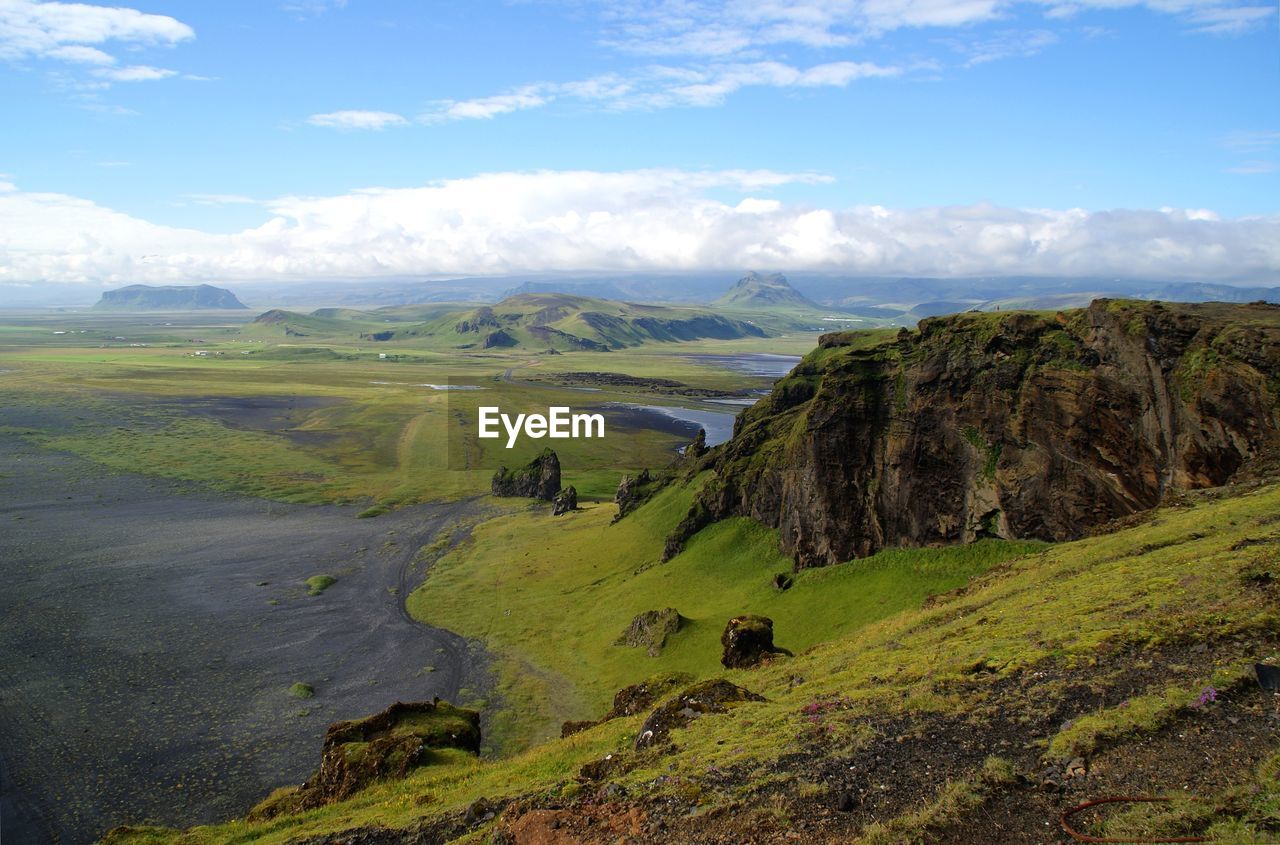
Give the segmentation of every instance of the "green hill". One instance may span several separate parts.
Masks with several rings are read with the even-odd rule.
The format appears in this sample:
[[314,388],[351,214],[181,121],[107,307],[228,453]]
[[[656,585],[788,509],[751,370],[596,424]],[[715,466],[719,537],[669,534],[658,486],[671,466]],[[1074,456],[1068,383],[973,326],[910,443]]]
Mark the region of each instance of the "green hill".
[[777,273],[765,275],[752,271],[741,279],[727,292],[712,304],[719,307],[743,310],[768,309],[781,307],[808,309],[817,312],[824,311],[823,307],[809,300],[793,288],[783,274]]
[[105,311],[176,311],[199,310],[244,310],[248,307],[240,302],[231,291],[208,285],[184,286],[151,286],[138,284],[103,292],[100,301],[93,306],[94,310]]
[[486,306],[444,305],[410,306],[361,312],[347,309],[323,309],[307,315],[274,309],[258,317],[248,330],[250,334],[371,341],[443,349],[502,349],[610,351],[649,343],[712,339],[729,339],[767,336],[766,330],[747,321],[721,315],[707,308],[637,304],[559,294],[520,294]]

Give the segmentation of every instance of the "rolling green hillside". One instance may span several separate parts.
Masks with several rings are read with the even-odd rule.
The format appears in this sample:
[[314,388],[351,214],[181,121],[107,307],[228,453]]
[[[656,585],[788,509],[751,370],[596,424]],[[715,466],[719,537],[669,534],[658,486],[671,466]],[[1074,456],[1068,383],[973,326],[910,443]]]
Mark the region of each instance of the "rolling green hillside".
[[[712,584],[683,585],[688,569],[629,570],[610,549],[656,557],[659,548],[642,523],[668,523],[678,509],[658,499],[611,528],[588,513],[566,520],[532,512],[522,530],[482,535],[454,555],[414,606],[429,618],[462,621],[457,612],[432,613],[430,599],[470,578],[493,617],[469,630],[502,646],[519,633],[534,670],[550,655],[577,678],[588,678],[610,648],[634,665],[632,675],[678,667],[724,677],[765,697],[674,732],[674,745],[640,752],[630,750],[644,715],[617,719],[506,759],[486,761],[447,752],[405,780],[378,784],[341,803],[265,822],[236,822],[179,833],[152,828],[120,829],[108,843],[277,843],[355,829],[381,843],[413,842],[433,825],[468,843],[541,840],[499,837],[554,821],[565,842],[599,842],[590,831],[621,814],[637,820],[640,842],[789,841],[882,843],[1058,841],[1060,809],[1092,797],[1129,793],[1172,797],[1154,813],[1132,808],[1091,829],[1115,836],[1204,833],[1219,842],[1268,843],[1280,829],[1280,746],[1265,698],[1251,679],[1250,662],[1280,657],[1280,610],[1274,584],[1280,487],[1269,485],[1212,491],[1183,499],[1113,534],[1018,554],[991,568],[994,557],[950,560],[939,550],[804,573],[797,587],[772,599],[757,587],[770,565],[750,561],[769,544],[749,541],[756,528],[727,526],[691,544],[685,555],[739,583],[719,600]],[[617,598],[644,595],[665,578],[680,582],[651,596],[684,607],[698,594],[694,625],[657,659],[603,641],[631,608]],[[699,617],[712,633],[720,615],[761,610],[776,614],[778,640],[799,653],[752,670],[716,671],[715,644],[699,634]],[[855,608],[935,571],[963,585],[967,570],[984,574],[942,597],[920,602],[918,592],[867,617]],[[585,555],[553,566],[546,531],[599,533],[597,563]],[[809,648],[804,608],[850,619],[850,627]],[[577,609],[594,608],[581,624],[606,623],[583,644],[567,636]],[[482,796],[499,812],[495,819],[463,820],[464,811]],[[621,676],[608,669],[578,706],[603,710],[598,689]],[[565,698],[563,676],[544,678],[545,692]],[[527,562],[531,552],[547,556],[547,564]]]
[[246,335],[257,337],[320,338],[439,349],[488,350],[520,349],[538,351],[609,351],[647,344],[710,339],[723,340],[767,336],[768,331],[748,320],[727,317],[705,308],[638,304],[558,294],[519,294],[490,306],[409,306],[365,312],[342,309],[322,309],[309,315],[277,310],[260,315],[246,330]]

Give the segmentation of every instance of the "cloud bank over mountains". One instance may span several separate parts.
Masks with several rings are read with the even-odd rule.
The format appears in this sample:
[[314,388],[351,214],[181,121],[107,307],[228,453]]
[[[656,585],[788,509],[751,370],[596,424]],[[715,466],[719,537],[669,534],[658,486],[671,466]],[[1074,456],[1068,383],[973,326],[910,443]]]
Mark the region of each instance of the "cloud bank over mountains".
[[0,283],[190,282],[216,280],[307,280],[583,271],[686,271],[754,267],[885,275],[1056,275],[1271,281],[1280,273],[1280,216],[1221,219],[1209,211],[1182,209],[1100,211],[1004,208],[986,204],[908,209],[864,205],[838,209],[786,203],[770,196],[775,187],[828,180],[819,174],[764,171],[548,171],[491,173],[408,188],[370,188],[336,196],[280,198],[262,202],[266,223],[229,235],[162,226],[66,194],[29,192],[0,178]]

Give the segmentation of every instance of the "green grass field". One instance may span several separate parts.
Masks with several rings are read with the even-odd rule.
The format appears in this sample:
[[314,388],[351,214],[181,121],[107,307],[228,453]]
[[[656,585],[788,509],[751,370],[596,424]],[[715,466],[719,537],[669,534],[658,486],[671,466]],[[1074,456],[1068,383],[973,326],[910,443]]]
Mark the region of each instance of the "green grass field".
[[[693,389],[738,390],[767,386],[769,380],[695,363],[689,354],[799,353],[813,346],[813,335],[683,343],[655,343],[623,351],[534,356],[527,353],[435,351],[401,343],[386,360],[378,357],[389,347],[338,339],[261,338],[222,317],[184,326],[177,315],[0,315],[0,401],[36,412],[8,424],[43,446],[70,451],[119,471],[145,471],[233,492],[303,503],[367,501],[382,508],[486,493],[493,469],[500,463],[520,464],[545,444],[531,442],[509,454],[496,442],[457,437],[458,421],[473,419],[475,405],[492,403],[516,410],[646,399],[634,389],[611,389],[590,393],[561,389],[551,383],[558,372],[600,371],[680,380]],[[556,441],[566,484],[574,484],[583,498],[610,498],[622,473],[669,463],[682,438],[651,429],[634,429],[600,441]],[[231,413],[207,413],[220,400],[296,401],[285,430],[271,430]],[[483,391],[441,391],[426,385],[471,384]],[[670,396],[646,400],[672,404]]]

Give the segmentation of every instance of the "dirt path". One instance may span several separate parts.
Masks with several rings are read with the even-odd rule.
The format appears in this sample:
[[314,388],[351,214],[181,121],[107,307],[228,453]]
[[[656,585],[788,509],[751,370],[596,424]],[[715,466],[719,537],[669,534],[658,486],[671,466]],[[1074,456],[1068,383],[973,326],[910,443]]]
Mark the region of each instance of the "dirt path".
[[[419,624],[404,612],[403,598],[415,583],[414,555],[440,533],[469,518],[476,504],[466,501],[408,508],[373,519],[355,520],[356,507],[303,507],[213,494],[139,476],[112,476],[74,456],[39,450],[12,436],[0,435],[0,654],[0,838],[8,843],[87,843],[116,823],[147,822],[189,825],[239,816],[274,787],[300,781],[314,767],[327,723],[377,711],[396,699],[458,698],[460,689],[479,686],[481,673],[468,643],[450,633]],[[309,596],[303,581],[320,573],[339,578],[323,595]],[[293,698],[288,688],[296,681],[314,685],[314,699]]]

